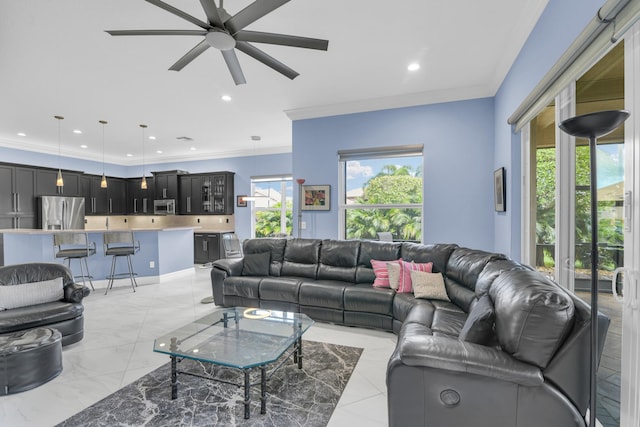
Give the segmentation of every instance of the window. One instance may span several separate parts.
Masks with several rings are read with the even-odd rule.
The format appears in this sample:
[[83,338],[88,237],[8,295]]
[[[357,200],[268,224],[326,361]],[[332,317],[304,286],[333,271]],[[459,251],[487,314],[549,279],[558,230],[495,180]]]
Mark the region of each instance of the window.
[[340,226],[342,237],[348,239],[379,239],[378,233],[391,233],[393,240],[422,242],[423,179],[422,168],[423,163],[422,145],[413,145],[365,150],[357,150],[339,151],[339,157],[341,174],[340,197]]
[[252,202],[252,237],[262,237],[285,236],[291,235],[292,227],[292,207],[293,205],[292,194],[293,189],[291,176],[273,176],[269,177],[256,177],[251,179],[251,195],[255,198]]

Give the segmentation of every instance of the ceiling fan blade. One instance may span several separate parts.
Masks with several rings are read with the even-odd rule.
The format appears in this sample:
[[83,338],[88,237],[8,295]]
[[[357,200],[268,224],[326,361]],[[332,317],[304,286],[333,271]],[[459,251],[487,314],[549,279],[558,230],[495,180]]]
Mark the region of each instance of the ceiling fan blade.
[[169,70],[178,71],[182,69],[192,61],[211,46],[205,41],[207,40],[203,40],[199,43],[169,68]]
[[199,0],[211,25],[220,28],[224,28],[223,25],[222,20],[218,12],[218,9],[214,1],[215,0]]
[[221,51],[228,68],[236,85],[246,84],[245,78],[234,50],[232,49]]
[[237,41],[236,48],[248,55],[268,66],[284,75],[290,79],[295,79],[299,74],[294,70],[257,48],[244,41]]
[[208,24],[170,5],[159,0],[145,0],[148,2],[169,12],[190,22],[206,30],[210,29],[212,27]]
[[318,39],[280,34],[242,30],[236,33],[234,37],[237,41],[241,41],[272,44],[320,50],[328,50],[328,40]]
[[225,22],[225,27],[233,34],[240,30],[281,6],[290,1],[291,0],[257,0],[236,14]]
[[207,31],[197,30],[106,30],[104,31],[113,36],[135,36],[158,35],[175,35],[198,36],[205,36],[207,33]]

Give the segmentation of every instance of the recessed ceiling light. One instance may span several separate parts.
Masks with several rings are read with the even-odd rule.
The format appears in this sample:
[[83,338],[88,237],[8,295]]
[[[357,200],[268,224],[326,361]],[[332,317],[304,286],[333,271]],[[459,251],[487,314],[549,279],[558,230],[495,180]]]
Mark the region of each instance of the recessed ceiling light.
[[195,151],[196,149],[196,147],[190,147],[191,152],[192,151]]
[[80,147],[84,149],[88,148],[88,146],[84,144],[80,146]]
[[72,131],[74,132],[72,133],[78,134],[82,134],[82,131],[77,129]]
[[251,140],[254,141],[261,141],[261,136],[257,135],[253,135],[252,137],[251,135]]
[[225,95],[221,96],[221,98],[223,101],[231,101],[232,97],[228,95]]
[[134,156],[130,153],[127,153],[126,155],[127,157],[131,157]]
[[154,136],[149,136],[148,138],[151,140],[156,140],[156,137]]
[[407,67],[409,71],[418,71],[416,70],[420,69],[420,64],[416,63],[413,63],[409,64],[408,67]]
[[19,136],[24,137],[27,135],[25,133],[21,132],[20,132],[16,134]]
[[157,150],[156,152],[157,154],[161,154],[164,152],[161,150]]

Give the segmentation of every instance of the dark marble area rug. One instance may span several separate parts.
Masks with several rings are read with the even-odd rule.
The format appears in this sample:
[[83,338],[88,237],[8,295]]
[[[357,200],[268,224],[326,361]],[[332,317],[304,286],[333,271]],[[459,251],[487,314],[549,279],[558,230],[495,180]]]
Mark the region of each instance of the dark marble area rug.
[[[57,426],[265,426],[326,426],[359,359],[363,349],[309,341],[303,341],[303,369],[298,369],[292,358],[286,361],[267,383],[267,414],[260,414],[260,385],[251,387],[251,419],[244,420],[243,388],[186,375],[179,375],[178,398],[171,401],[170,364],[166,364],[82,411],[61,423]],[[241,371],[185,359],[179,365],[179,370],[211,375],[238,383],[242,382],[243,376]],[[259,380],[259,370],[255,369],[252,379]]]

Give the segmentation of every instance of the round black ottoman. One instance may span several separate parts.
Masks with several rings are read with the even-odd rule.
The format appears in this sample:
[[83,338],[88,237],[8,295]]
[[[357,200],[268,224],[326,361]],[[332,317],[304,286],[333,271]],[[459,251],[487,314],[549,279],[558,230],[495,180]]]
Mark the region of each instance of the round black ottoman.
[[0,335],[0,395],[7,395],[29,390],[47,382],[59,375],[62,371],[62,345],[60,332],[56,329],[44,328],[37,328],[29,330],[19,331]]

